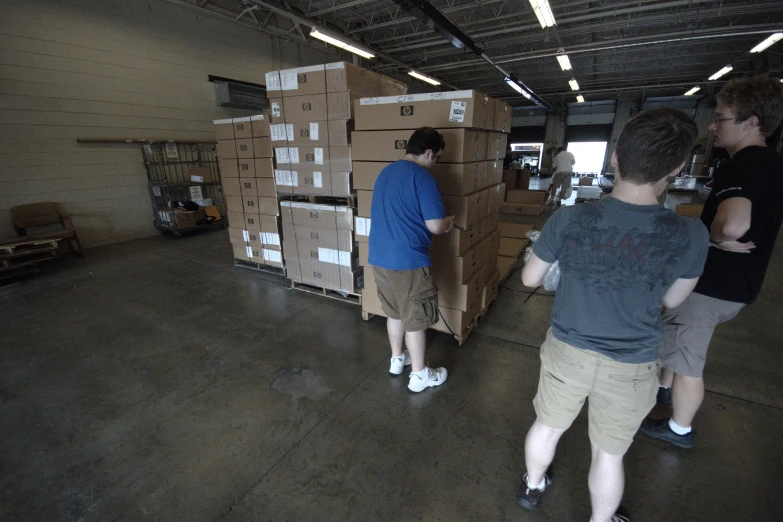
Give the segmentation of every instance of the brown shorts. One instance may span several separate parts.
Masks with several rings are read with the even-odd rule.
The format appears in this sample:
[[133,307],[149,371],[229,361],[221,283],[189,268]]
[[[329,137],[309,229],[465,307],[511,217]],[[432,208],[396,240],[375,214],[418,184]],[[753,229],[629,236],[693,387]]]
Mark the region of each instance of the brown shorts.
[[658,362],[635,364],[617,362],[600,353],[577,348],[559,340],[553,336],[550,328],[541,349],[541,368],[537,394],[534,399],[534,407],[539,420],[551,428],[564,430],[568,429],[581,410],[586,399],[588,399],[588,429],[590,440],[604,452],[614,455],[624,455],[631,444],[640,424],[654,406],[658,387]]
[[708,349],[715,327],[734,318],[744,306],[744,304],[722,300],[692,292],[679,307],[663,310],[662,338],[659,350],[661,365],[672,372],[691,377],[702,377]]
[[412,270],[390,270],[373,266],[373,271],[383,312],[390,318],[401,320],[405,331],[412,332],[425,330],[438,322],[437,293],[437,288],[432,279],[429,267],[419,268]]

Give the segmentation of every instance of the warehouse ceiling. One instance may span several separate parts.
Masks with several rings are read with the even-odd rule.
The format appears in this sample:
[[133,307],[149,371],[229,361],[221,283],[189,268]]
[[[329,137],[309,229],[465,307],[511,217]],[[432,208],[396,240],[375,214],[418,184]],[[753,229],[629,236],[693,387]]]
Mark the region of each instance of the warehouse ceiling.
[[[575,94],[582,94],[587,102],[628,97],[678,96],[696,85],[702,86],[699,94],[709,94],[737,75],[765,72],[783,76],[783,40],[760,54],[750,54],[749,50],[772,33],[783,31],[783,0],[713,0],[634,1],[620,0],[549,0],[557,24],[543,30],[528,0],[431,0],[432,4],[479,46],[493,63],[516,76],[547,104],[557,108],[576,101]],[[316,23],[348,36],[377,53],[370,67],[401,78],[412,68],[457,89],[476,89],[520,107],[532,104],[504,83],[502,73],[472,51],[460,50],[401,6],[422,3],[384,0],[190,0],[204,8],[240,14],[239,22],[279,32],[293,39],[321,45],[309,37],[309,26]],[[735,70],[716,81],[706,81],[709,76],[730,63]],[[555,56],[566,53],[574,70],[563,72]],[[576,78],[580,88],[579,93],[571,91],[568,81]]]

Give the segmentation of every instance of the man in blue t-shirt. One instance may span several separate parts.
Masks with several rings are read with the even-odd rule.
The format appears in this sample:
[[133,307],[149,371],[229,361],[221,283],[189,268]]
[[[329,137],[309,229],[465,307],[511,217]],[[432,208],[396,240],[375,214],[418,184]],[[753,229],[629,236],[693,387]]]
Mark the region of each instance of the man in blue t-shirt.
[[[422,127],[413,133],[407,143],[405,158],[384,168],[375,182],[371,214],[372,225],[369,238],[369,263],[372,267],[383,311],[387,316],[387,329],[392,351],[390,375],[401,375],[406,365],[412,365],[408,388],[415,393],[430,387],[441,385],[447,378],[447,370],[443,368],[431,369],[425,365],[426,329],[438,322],[437,290],[430,273],[431,262],[428,254],[432,234],[445,234],[453,228],[453,217],[447,216],[436,182],[428,170],[434,166],[445,145],[442,135],[431,127]],[[403,352],[403,341],[408,348]]]

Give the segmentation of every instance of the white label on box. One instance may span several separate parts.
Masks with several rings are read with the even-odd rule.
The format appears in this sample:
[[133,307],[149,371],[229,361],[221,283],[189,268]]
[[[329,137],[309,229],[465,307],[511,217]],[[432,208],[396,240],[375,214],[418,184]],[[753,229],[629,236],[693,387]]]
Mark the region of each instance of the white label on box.
[[299,162],[299,152],[298,147],[289,147],[288,150],[288,162],[294,164],[298,164]]
[[264,258],[264,260],[276,263],[282,263],[282,252],[277,250],[262,249]]
[[246,253],[248,258],[253,258],[253,252],[252,247],[248,246],[246,246]]
[[204,181],[204,177],[195,175],[191,175],[191,181],[194,182],[203,183]]
[[286,141],[285,128],[285,124],[274,124],[270,126],[271,141]]
[[[230,119],[219,119],[213,120],[213,124],[217,125],[220,124],[229,124],[233,123],[233,119],[229,118]],[[146,151],[146,147],[150,147],[150,145],[144,145]]]
[[451,101],[451,107],[450,112],[449,121],[454,122],[464,122],[466,110],[467,102],[455,101]]
[[281,104],[278,102],[271,102],[272,116],[275,117],[280,117],[281,115]]
[[280,246],[279,234],[275,233],[263,233],[263,243],[269,245],[273,245]]
[[285,73],[281,72],[281,82],[282,90],[298,90],[298,79],[296,73]]
[[159,187],[152,187],[152,190],[154,195],[159,197],[162,195]]
[[365,218],[360,217],[356,217],[355,219],[356,229],[356,235],[359,236],[367,236]]
[[234,123],[239,123],[250,122],[252,118],[248,117],[240,117],[238,118],[233,118],[232,121]]
[[324,155],[323,148],[314,148],[314,155],[315,163],[318,165],[323,165],[324,163]]
[[420,94],[410,94],[395,96],[378,97],[360,98],[360,105],[373,105],[424,101],[458,99],[472,98],[475,91],[469,90],[462,91],[441,92]]
[[275,157],[279,163],[290,163],[289,152],[289,147],[277,147],[273,150],[275,150]]
[[337,62],[333,63],[325,64],[325,69],[328,70],[342,69],[346,68],[344,62]]
[[319,124],[316,122],[310,122],[309,126],[310,124],[309,136],[311,140],[316,141],[319,139]]
[[323,172],[315,171],[313,174],[313,186],[316,188],[323,188],[322,173]]
[[178,159],[179,157],[177,145],[176,143],[166,143],[165,146],[166,153],[166,157],[170,159]]
[[275,169],[275,181],[276,185],[283,186],[293,186],[292,181],[292,172],[287,170],[279,170]]
[[318,259],[320,262],[331,263],[335,263],[335,250],[324,248],[318,247]]
[[202,192],[201,187],[197,186],[191,186],[189,187],[191,200],[199,200],[203,199],[203,195]]
[[351,253],[346,251],[339,251],[339,264],[343,266],[350,267],[351,265]]
[[294,73],[296,74],[301,73],[324,71],[325,67],[323,64],[318,64],[320,65],[307,66],[282,70],[280,72],[281,74]]
[[243,237],[244,241],[249,242],[250,240],[249,236],[249,232],[246,230],[242,230]]
[[286,127],[286,131],[287,139],[290,141],[294,141],[294,128],[293,124],[287,124]]
[[265,116],[262,114],[258,115],[255,115],[250,117],[250,120],[253,121],[261,121],[265,120]]
[[266,87],[267,91],[274,90],[281,90],[281,85],[280,80],[279,71],[272,71],[267,73],[266,73],[265,77],[266,81]]

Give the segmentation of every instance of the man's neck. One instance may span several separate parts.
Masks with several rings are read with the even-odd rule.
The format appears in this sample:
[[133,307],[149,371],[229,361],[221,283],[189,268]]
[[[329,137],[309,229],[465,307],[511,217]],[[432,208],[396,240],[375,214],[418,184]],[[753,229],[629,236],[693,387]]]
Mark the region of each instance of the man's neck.
[[745,138],[729,149],[726,150],[731,158],[738,152],[743,149],[747,147],[753,146],[757,146],[766,147],[766,142],[765,137],[759,133],[753,134]]
[[427,168],[426,163],[425,165],[424,160],[422,160],[420,155],[406,154],[404,158],[405,160],[410,161],[424,168]]
[[638,205],[654,205],[658,204],[658,196],[655,185],[648,184],[642,185],[638,185],[618,179],[611,194],[614,198],[629,204]]

